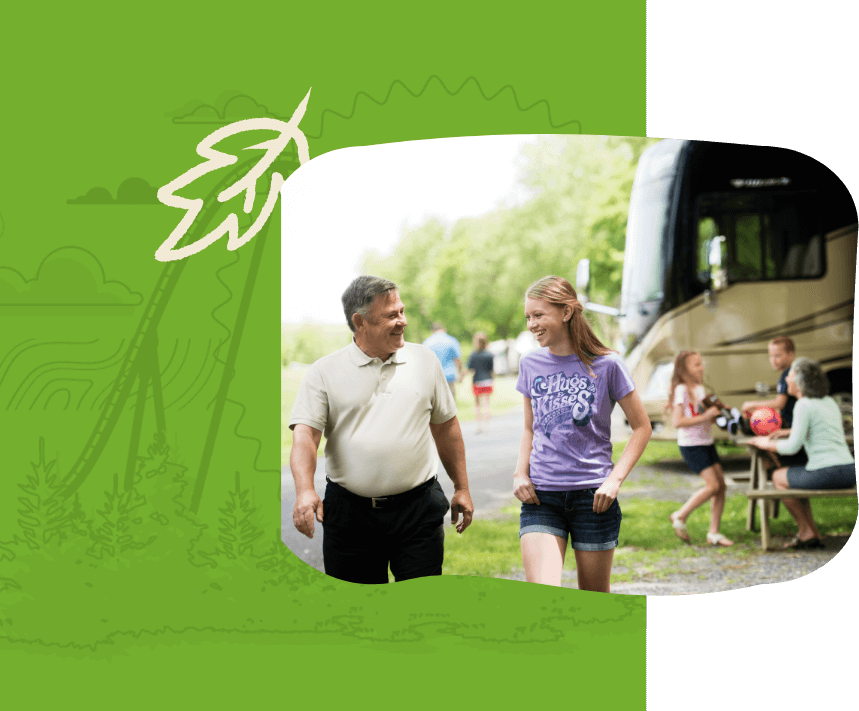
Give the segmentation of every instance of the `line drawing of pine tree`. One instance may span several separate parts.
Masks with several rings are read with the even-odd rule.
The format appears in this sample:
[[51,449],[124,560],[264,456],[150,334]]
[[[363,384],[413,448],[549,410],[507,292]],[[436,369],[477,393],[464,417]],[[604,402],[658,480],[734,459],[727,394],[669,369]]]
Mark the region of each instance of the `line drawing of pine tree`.
[[92,521],[86,515],[80,500],[79,492],[75,492],[71,505],[70,516],[70,531],[78,537],[83,537],[88,536]]
[[[11,577],[6,576],[6,566],[1,565],[5,563],[10,563],[15,560],[16,556],[13,546],[25,542],[16,535],[15,535],[11,541],[0,541],[0,569],[4,574],[0,576],[0,593],[5,593],[9,591],[17,591],[21,589],[20,584]],[[3,628],[3,607],[0,605],[0,628]]]
[[215,552],[221,556],[231,561],[247,561],[259,556],[254,551],[254,545],[263,535],[263,531],[255,522],[257,508],[252,506],[250,489],[242,489],[240,473],[235,471],[235,488],[229,492],[225,505],[218,511],[223,515],[219,518],[218,535],[219,545]]
[[177,493],[170,499],[175,507],[173,511],[177,517],[177,529],[174,533],[178,535],[188,533],[187,555],[188,562],[195,567],[217,567],[217,562],[204,547],[213,540],[208,532],[209,525],[201,521],[199,516],[190,510],[188,499],[186,492],[190,484],[185,475],[187,467],[182,466],[174,472],[172,490]]
[[257,567],[271,576],[263,581],[267,584],[275,586],[287,583],[290,589],[302,589],[317,582],[320,576],[318,572],[309,565],[297,559],[282,540],[280,529],[274,531],[264,554],[258,559]]
[[180,513],[177,509],[183,507],[182,502],[176,500],[176,484],[181,482],[180,493],[184,488],[183,476],[187,469],[179,460],[178,445],[167,444],[166,432],[159,430],[154,433],[145,455],[139,455],[134,480],[135,487],[146,496],[147,506],[145,514],[148,530],[155,531],[158,536],[163,531],[169,533],[178,533],[177,526]]
[[102,508],[96,511],[97,517],[100,521],[97,526],[93,523],[90,529],[90,536],[93,543],[87,551],[88,555],[98,559],[114,562],[124,558],[123,554],[144,548],[155,540],[154,535],[142,539],[135,536],[136,530],[143,521],[138,510],[146,504],[145,498],[132,487],[123,492],[119,491],[118,481],[119,475],[114,473],[112,491],[105,491],[105,502]]
[[77,518],[73,519],[73,508],[60,493],[64,486],[62,480],[55,471],[57,460],[47,461],[45,453],[45,438],[39,437],[39,462],[31,462],[33,473],[27,476],[26,482],[17,486],[25,495],[17,497],[20,506],[17,510],[20,516],[18,522],[23,533],[26,545],[32,550],[44,550],[47,545],[52,543],[61,544],[67,540],[73,527],[73,521],[78,522]]

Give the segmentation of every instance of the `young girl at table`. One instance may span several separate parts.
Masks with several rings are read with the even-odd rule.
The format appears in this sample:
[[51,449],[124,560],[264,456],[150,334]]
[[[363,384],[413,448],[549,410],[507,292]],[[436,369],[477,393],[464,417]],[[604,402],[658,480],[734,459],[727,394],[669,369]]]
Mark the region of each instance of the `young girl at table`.
[[671,408],[673,426],[677,429],[679,449],[687,465],[704,480],[704,488],[692,495],[686,503],[669,517],[675,534],[685,542],[691,542],[685,523],[689,515],[706,501],[711,500],[710,528],[706,538],[711,545],[730,546],[734,543],[719,532],[722,513],[724,508],[726,487],[722,469],[711,432],[712,422],[721,414],[718,407],[704,408],[700,401],[707,396],[703,386],[704,365],[699,353],[685,350],[676,357],[669,395],[669,402],[665,409]]
[[[583,314],[583,306],[567,279],[550,275],[533,284],[526,293],[525,310],[527,326],[541,347],[520,359],[517,389],[524,397],[524,431],[514,478],[514,494],[522,503],[520,518],[520,542],[527,581],[560,586],[568,538],[575,553],[578,587],[582,590],[608,592],[614,548],[618,545],[621,514],[616,498],[621,484],[642,453],[651,434],[650,422],[621,356],[605,347],[594,335]],[[612,466],[611,415],[615,402],[619,402],[634,432],[617,463]]]

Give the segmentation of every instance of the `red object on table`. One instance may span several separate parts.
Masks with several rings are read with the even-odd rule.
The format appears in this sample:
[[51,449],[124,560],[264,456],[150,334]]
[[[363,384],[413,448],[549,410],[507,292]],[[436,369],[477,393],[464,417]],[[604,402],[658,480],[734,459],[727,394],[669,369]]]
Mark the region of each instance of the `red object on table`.
[[754,411],[750,419],[750,425],[754,433],[760,436],[765,436],[770,434],[781,428],[782,421],[779,413],[775,410],[769,407],[763,407]]

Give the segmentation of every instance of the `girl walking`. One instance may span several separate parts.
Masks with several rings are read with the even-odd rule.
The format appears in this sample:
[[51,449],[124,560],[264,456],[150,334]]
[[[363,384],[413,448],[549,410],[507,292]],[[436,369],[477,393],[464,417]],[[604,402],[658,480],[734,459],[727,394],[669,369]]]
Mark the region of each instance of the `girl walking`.
[[487,335],[483,332],[477,332],[474,337],[474,350],[469,357],[466,368],[473,371],[473,392],[475,399],[477,433],[483,432],[490,418],[489,398],[493,391],[493,356],[487,349]]
[[[520,518],[520,542],[527,581],[560,586],[568,538],[575,554],[579,589],[608,592],[614,548],[618,545],[621,513],[616,497],[620,486],[641,455],[651,435],[650,422],[622,358],[599,342],[583,315],[583,307],[569,281],[551,275],[534,283],[526,292],[525,311],[527,326],[541,347],[521,359],[517,390],[524,395],[524,431],[514,478],[514,494],[522,503]],[[611,462],[610,416],[615,402],[619,402],[634,432],[616,465]]]
[[706,538],[711,545],[730,546],[734,543],[719,532],[722,513],[724,508],[726,487],[723,472],[711,432],[712,422],[721,414],[716,406],[705,409],[699,403],[706,395],[703,385],[704,364],[699,353],[685,350],[676,357],[667,407],[672,407],[672,425],[677,429],[679,449],[687,465],[704,480],[704,488],[692,495],[686,503],[669,517],[675,534],[686,542],[690,542],[686,521],[690,513],[707,501],[711,500],[710,528]]

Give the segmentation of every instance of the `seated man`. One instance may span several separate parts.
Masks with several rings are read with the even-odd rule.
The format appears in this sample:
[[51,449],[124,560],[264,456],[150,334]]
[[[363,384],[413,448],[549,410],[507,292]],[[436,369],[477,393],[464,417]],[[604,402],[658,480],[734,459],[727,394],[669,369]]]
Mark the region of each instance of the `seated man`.
[[[792,424],[793,410],[797,399],[788,392],[787,377],[796,356],[793,341],[787,337],[778,337],[769,342],[768,349],[770,363],[774,370],[782,371],[777,387],[777,396],[769,400],[760,400],[744,402],[741,407],[743,417],[750,419],[754,411],[762,407],[769,407],[779,412],[781,416],[782,428],[772,435],[775,438],[789,437]],[[808,460],[804,450],[792,455],[779,455],[782,466],[803,466]]]

